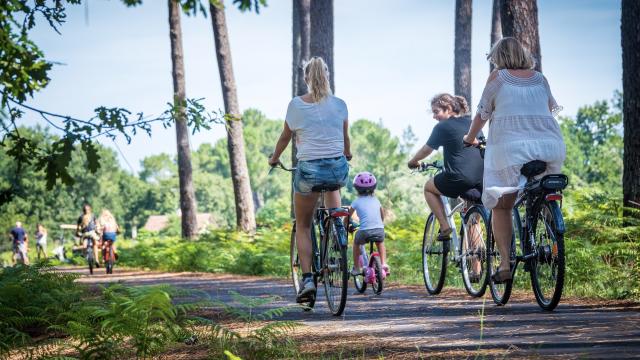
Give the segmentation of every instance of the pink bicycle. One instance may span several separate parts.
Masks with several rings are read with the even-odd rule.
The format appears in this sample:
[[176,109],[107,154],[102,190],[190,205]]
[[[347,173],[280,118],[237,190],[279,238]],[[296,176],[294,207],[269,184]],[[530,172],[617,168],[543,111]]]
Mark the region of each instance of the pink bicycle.
[[386,273],[382,266],[382,263],[380,255],[377,251],[374,251],[374,242],[373,239],[369,241],[370,248],[368,254],[366,251],[365,244],[360,245],[359,267],[363,271],[357,275],[353,275],[355,287],[359,293],[364,293],[367,288],[367,284],[370,284],[375,294],[380,295],[384,287],[384,282],[386,277]]

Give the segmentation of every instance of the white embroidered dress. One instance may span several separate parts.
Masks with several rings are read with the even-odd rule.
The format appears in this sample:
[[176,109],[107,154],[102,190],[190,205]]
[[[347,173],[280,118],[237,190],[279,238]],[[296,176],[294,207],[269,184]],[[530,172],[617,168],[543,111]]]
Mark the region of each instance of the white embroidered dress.
[[520,175],[520,170],[523,165],[535,159],[547,162],[547,173],[560,173],[566,151],[560,128],[554,116],[560,109],[552,95],[548,83],[543,75],[537,71],[529,78],[516,77],[504,69],[498,71],[497,76],[486,85],[477,110],[483,120],[490,120],[484,164],[483,189],[482,202],[488,209],[494,208],[502,195],[519,191],[524,186],[524,177]]

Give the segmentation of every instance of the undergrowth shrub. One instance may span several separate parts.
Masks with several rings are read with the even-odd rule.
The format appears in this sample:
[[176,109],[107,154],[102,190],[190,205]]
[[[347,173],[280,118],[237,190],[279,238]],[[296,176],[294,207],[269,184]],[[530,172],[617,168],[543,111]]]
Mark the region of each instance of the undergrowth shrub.
[[32,338],[46,334],[51,326],[64,324],[67,320],[69,311],[85,294],[85,289],[74,282],[78,275],[55,272],[43,265],[25,266],[0,268],[0,355],[5,354],[11,349],[32,344]]
[[247,297],[231,291],[233,301],[229,303],[216,302],[216,304],[224,314],[233,318],[235,322],[239,322],[244,326],[236,331],[216,321],[209,321],[209,339],[210,351],[213,358],[223,358],[224,354],[229,359],[262,359],[291,358],[298,353],[297,345],[289,336],[290,332],[301,324],[293,321],[278,321],[274,319],[283,315],[290,307],[275,307],[270,306],[278,298],[274,297]]
[[198,309],[205,303],[195,302],[176,304],[172,301],[174,296],[186,292],[167,285],[132,287],[116,284],[105,288],[99,297],[86,300],[70,310],[68,316],[72,319],[56,329],[68,334],[78,342],[71,345],[81,359],[113,359],[132,358],[145,359],[162,352],[168,345],[185,339],[189,334],[185,327],[190,317],[189,313]]

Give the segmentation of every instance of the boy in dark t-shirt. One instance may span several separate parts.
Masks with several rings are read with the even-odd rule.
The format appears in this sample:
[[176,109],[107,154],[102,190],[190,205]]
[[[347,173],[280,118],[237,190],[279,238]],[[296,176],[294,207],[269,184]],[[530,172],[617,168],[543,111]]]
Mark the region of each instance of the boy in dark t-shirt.
[[439,94],[432,99],[431,104],[433,114],[438,123],[434,128],[427,142],[408,163],[409,168],[415,168],[419,166],[419,161],[425,158],[438,148],[443,147],[444,157],[444,170],[426,183],[424,191],[426,201],[440,224],[440,231],[438,235],[438,240],[445,241],[449,240],[452,230],[447,220],[441,195],[451,198],[456,198],[472,189],[476,189],[475,196],[479,199],[482,190],[483,160],[478,149],[464,146],[462,139],[470,127],[471,121],[470,116],[465,116],[469,111],[467,103],[463,97],[446,94]]

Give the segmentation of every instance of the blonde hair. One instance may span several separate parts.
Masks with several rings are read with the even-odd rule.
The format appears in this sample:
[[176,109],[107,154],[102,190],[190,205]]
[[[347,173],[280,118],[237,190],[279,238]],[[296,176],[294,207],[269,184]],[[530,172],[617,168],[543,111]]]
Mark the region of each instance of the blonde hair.
[[465,98],[461,96],[456,96],[446,93],[442,93],[434,96],[431,100],[431,107],[439,108],[444,110],[449,109],[453,112],[455,117],[459,117],[465,115],[469,112],[469,107],[467,102]]
[[105,209],[102,211],[98,220],[100,224],[105,225],[111,225],[115,227],[117,226],[117,224],[115,218],[112,213],[109,210]]
[[329,95],[331,92],[329,78],[329,72],[328,67],[324,60],[320,57],[312,57],[309,61],[305,63],[303,67],[305,76],[305,81],[308,86],[310,94],[314,102],[319,102]]
[[487,56],[488,60],[495,65],[497,69],[520,69],[527,70],[535,68],[535,60],[531,54],[521,45],[519,41],[512,37],[505,37],[498,41],[492,48]]

